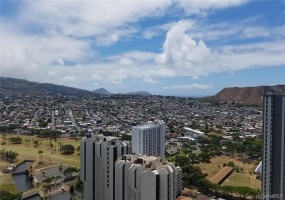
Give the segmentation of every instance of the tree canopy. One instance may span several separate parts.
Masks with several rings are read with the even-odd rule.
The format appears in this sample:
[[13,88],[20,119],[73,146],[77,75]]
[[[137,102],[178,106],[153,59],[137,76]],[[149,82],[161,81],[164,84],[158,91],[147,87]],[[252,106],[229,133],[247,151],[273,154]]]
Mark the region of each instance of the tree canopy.
[[122,134],[121,137],[122,140],[131,141],[132,137],[131,135],[126,134]]
[[18,135],[17,137],[13,137],[9,138],[10,143],[13,144],[21,144],[22,142],[22,137],[21,139]]
[[75,149],[73,145],[68,144],[63,146],[62,146],[60,150],[62,154],[69,155],[73,154],[75,151]]
[[20,200],[22,199],[20,194],[12,194],[6,191],[2,190],[0,190],[0,199],[3,200]]
[[64,170],[63,174],[68,177],[69,177],[73,174],[72,173],[80,171],[76,168],[74,167],[68,167],[68,168]]

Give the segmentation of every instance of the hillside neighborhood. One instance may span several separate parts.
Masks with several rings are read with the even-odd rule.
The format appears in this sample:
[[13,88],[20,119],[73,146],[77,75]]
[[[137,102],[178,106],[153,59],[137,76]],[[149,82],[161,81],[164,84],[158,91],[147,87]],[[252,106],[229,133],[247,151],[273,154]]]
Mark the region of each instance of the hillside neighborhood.
[[[31,96],[14,98],[12,97],[3,98],[0,103],[1,119],[0,126],[5,127],[13,127],[17,133],[25,133],[32,129],[46,129],[57,130],[64,134],[77,134],[96,133],[106,131],[116,132],[120,135],[124,133],[129,134],[132,126],[150,121],[162,119],[167,123],[168,127],[166,132],[168,137],[187,136],[189,131],[184,127],[200,130],[201,134],[211,132],[211,131],[230,136],[232,132],[237,132],[241,133],[241,137],[255,137],[261,134],[261,108],[248,106],[245,107],[233,102],[225,103],[213,106],[210,103],[198,101],[194,99],[172,97],[154,96],[149,96],[114,95],[110,96],[99,96],[90,98],[82,97],[35,97]],[[228,140],[232,137],[226,137]]]

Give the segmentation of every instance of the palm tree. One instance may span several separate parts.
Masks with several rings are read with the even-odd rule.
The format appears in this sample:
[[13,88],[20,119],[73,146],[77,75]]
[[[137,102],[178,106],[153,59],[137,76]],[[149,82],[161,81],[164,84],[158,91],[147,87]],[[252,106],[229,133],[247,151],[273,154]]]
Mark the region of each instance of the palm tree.
[[55,183],[56,182],[57,184],[58,180],[61,180],[61,176],[60,177],[59,175],[55,177],[56,179]]
[[6,134],[3,134],[2,139],[4,141],[6,141]]
[[62,173],[63,173],[62,169],[63,171],[62,162],[59,167],[59,171],[61,172],[61,187],[62,185]]
[[43,178],[46,177],[45,170],[44,172],[43,170],[42,175]]
[[31,140],[29,139],[27,139],[28,147],[30,144]]
[[56,177],[54,176],[51,177],[52,181],[52,183],[53,181],[55,185],[56,183]]
[[3,149],[5,149],[6,142],[7,138],[6,139],[6,134],[3,134],[2,139],[2,143],[1,144]]
[[50,188],[50,185],[52,182],[53,181],[51,177],[47,177],[47,178],[42,181],[42,182],[47,184],[46,187],[46,193],[49,189],[50,191],[51,186]]
[[39,151],[38,152],[40,156],[40,165],[42,162],[42,157],[43,151],[41,150]]
[[60,150],[62,148],[63,144],[64,143],[60,142],[59,143]]
[[52,155],[54,151],[54,145],[51,143],[50,142],[50,146],[52,150]]
[[6,142],[4,140],[1,144],[3,150],[5,150],[5,146]]
[[55,151],[57,147],[57,144],[56,146],[57,138],[54,138],[54,145],[55,143],[54,147],[55,145]]

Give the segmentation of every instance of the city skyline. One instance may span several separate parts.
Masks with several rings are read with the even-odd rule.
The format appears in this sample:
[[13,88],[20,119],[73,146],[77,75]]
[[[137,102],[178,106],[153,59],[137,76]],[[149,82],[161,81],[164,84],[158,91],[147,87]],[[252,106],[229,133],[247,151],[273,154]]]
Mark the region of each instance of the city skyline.
[[67,2],[63,1],[1,1],[1,76],[25,79],[31,81],[52,83],[89,90],[94,90],[102,87],[113,93],[122,93],[145,90],[153,94],[183,96],[201,96],[214,95],[225,87],[238,86],[251,86],[285,84],[284,75],[285,26],[284,22],[285,12],[285,1],[253,1],[243,0],[221,1],[184,1],[180,2],[168,0],[161,1],[80,1]]

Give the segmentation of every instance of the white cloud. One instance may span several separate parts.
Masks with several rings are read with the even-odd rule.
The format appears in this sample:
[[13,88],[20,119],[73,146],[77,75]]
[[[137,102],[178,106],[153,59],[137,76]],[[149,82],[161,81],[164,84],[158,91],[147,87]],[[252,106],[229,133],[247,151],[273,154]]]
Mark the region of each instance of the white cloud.
[[261,26],[257,27],[247,27],[242,31],[244,36],[247,38],[253,38],[262,37],[266,37],[270,36],[270,32],[264,27],[260,27]]
[[[158,36],[164,34],[175,24],[177,23],[173,22],[170,22],[165,24],[149,27],[143,31],[143,38],[148,39],[150,39],[156,36]],[[190,22],[189,20],[188,22]]]
[[177,6],[181,8],[183,8],[187,15],[192,15],[197,14],[195,15],[205,16],[207,15],[207,11],[211,11],[214,10],[227,8],[241,5],[246,3],[247,2],[249,1],[245,0],[203,0],[199,1],[193,0],[194,1],[188,0],[190,1],[177,1]]
[[95,82],[91,85],[95,86],[99,86],[101,84],[96,82]]
[[170,29],[163,46],[163,52],[157,56],[156,62],[160,68],[170,68],[175,72],[175,76],[190,76],[193,78],[197,78],[201,76],[205,76],[211,73],[217,73],[226,71],[229,72],[233,72],[239,70],[259,67],[280,66],[285,65],[285,41],[281,39],[269,42],[252,43],[241,45],[227,45],[211,49],[202,41],[197,42],[191,38],[191,34],[186,31],[192,27],[187,22],[183,21],[184,22],[179,22]]
[[285,40],[278,40],[273,42],[263,42],[259,43],[242,45],[228,46],[221,47],[219,54],[216,55],[216,60],[214,64],[220,68],[216,68],[216,72],[223,71],[237,71],[243,69],[247,69],[261,67],[269,67],[280,66],[285,65]]
[[100,46],[108,46],[118,41],[119,37],[118,35],[108,35],[110,36],[102,37],[97,37],[97,45]]
[[57,60],[60,65],[64,65],[64,60],[60,58],[57,59]]
[[146,39],[150,39],[158,35],[159,35],[158,31],[152,30],[148,29],[150,30],[145,30],[143,33],[143,37]]
[[[122,84],[125,80],[130,79],[153,83],[157,83],[161,77],[189,76],[194,79],[214,73],[258,67],[279,66],[285,64],[284,57],[285,48],[284,35],[285,30],[284,26],[274,27],[271,32],[260,24],[250,27],[250,20],[237,23],[230,23],[220,22],[215,24],[201,23],[191,20],[185,20],[158,25],[145,30],[139,35],[140,27],[136,24],[142,20],[147,20],[165,15],[169,9],[178,8],[186,10],[187,14],[196,14],[201,15],[205,12],[240,5],[246,2],[241,0],[225,1],[174,1],[169,0],[153,1],[85,1],[47,1],[23,1],[19,8],[19,15],[12,19],[1,20],[1,46],[0,50],[1,62],[1,76],[9,76],[43,82],[52,82],[58,84],[67,84],[83,88],[92,87],[92,83],[99,84]],[[100,57],[100,52],[95,52],[98,46],[106,46],[111,45],[123,39],[135,39],[142,36],[149,39],[158,35],[163,35],[167,32],[166,38],[160,53],[141,51],[137,49],[114,55],[111,54],[107,57]],[[208,46],[208,41],[219,41],[225,38],[237,37],[238,33],[243,38],[268,37],[272,42],[262,42],[245,45],[226,45]]]
[[[171,68],[175,68],[181,75],[188,75],[195,77],[203,75],[207,75],[207,71],[202,69],[209,65],[212,60],[210,49],[205,45],[203,41],[197,42],[191,38],[191,36],[184,33],[191,27],[189,23],[181,21],[172,27],[167,34],[166,40],[163,45],[163,52],[157,56],[156,62],[159,66]],[[181,72],[182,69],[183,74]]]
[[150,62],[148,61],[154,62],[152,61],[156,58],[157,54],[155,53],[140,51],[130,51],[125,53],[117,55],[109,56],[108,59],[114,61],[118,61],[124,59],[128,59],[137,62]]
[[150,1],[119,1],[121,0],[113,1],[89,1],[85,0],[81,1],[67,1],[64,0],[60,1],[25,1],[21,16],[22,21],[37,24],[41,24],[42,27],[49,29],[49,31],[57,31],[69,36],[78,36],[82,37],[98,35],[107,37],[105,39],[109,42],[114,40],[121,35],[113,37],[112,36],[113,31],[119,32],[124,36],[124,32],[133,29],[126,24],[129,23],[133,23],[144,17],[155,16],[159,16],[163,15],[166,9],[174,3],[170,0]]
[[132,65],[133,64],[133,60],[128,58],[122,58],[119,60],[119,64],[122,65]]
[[188,90],[196,90],[196,89],[200,90],[203,89],[201,90],[210,89],[214,87],[210,85],[196,84],[192,84],[190,85],[177,85],[168,87],[164,87],[163,89],[172,90],[177,90],[175,89],[181,90],[179,89]]
[[[29,35],[17,30],[10,25],[2,21],[1,22],[1,49],[5,49],[5,51],[1,51],[1,74],[4,76],[8,76],[20,78],[35,78],[35,74],[44,73],[48,73],[51,71],[50,66],[64,65],[64,60],[69,60],[75,62],[79,62],[84,60],[88,57],[92,57],[94,53],[90,52],[90,47],[87,41],[62,36],[62,35],[45,36],[37,35]],[[58,70],[54,70],[55,74]]]
[[76,78],[75,76],[65,76],[63,79],[64,81],[69,82],[73,82],[77,79]]
[[[245,40],[253,38],[262,38],[266,39],[279,38],[285,38],[285,26],[283,25],[272,27],[264,26],[262,22],[262,18],[258,16],[249,17],[241,20],[217,21],[213,21],[209,22],[206,18],[198,21],[188,20],[183,21],[192,25],[188,28],[186,32],[187,34],[191,35],[192,38],[196,40],[201,40],[209,42],[215,41],[217,43],[223,43],[230,42],[234,39],[235,40]],[[157,26],[146,29],[152,31],[157,30]]]

